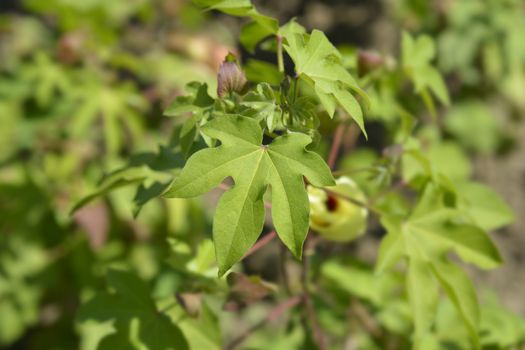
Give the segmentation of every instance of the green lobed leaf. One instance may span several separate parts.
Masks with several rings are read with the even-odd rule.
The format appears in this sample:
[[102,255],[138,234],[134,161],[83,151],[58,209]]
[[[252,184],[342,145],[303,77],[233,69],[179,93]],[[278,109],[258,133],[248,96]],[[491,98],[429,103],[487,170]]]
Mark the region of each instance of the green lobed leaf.
[[411,216],[403,225],[402,231],[420,247],[419,253],[423,252],[429,257],[433,257],[448,249],[453,249],[465,261],[473,263],[482,268],[493,268],[499,266],[502,261],[500,254],[486,232],[474,226],[461,222],[462,214],[454,209],[443,207],[443,193],[434,185],[428,183],[420,200]]
[[452,249],[464,260],[486,269],[494,268],[500,265],[502,260],[497,248],[491,240],[487,233],[478,227],[465,222],[462,212],[452,208],[443,207],[443,193],[438,187],[432,184],[428,184],[425,189],[420,200],[408,219],[404,219],[388,216],[384,216],[381,221],[388,233],[381,244],[377,267],[378,271],[393,265],[398,259],[402,253],[408,256],[413,256],[427,260],[432,261],[439,257],[445,252]]
[[407,280],[407,287],[413,308],[414,319],[416,324],[416,338],[418,342],[425,337],[425,333],[430,327],[431,323],[426,316],[430,311],[430,304],[426,304],[432,294],[432,288],[426,290],[431,283],[429,271],[435,276],[460,313],[475,344],[479,343],[478,337],[479,307],[474,289],[467,275],[460,269],[451,263],[444,261],[445,254],[452,249],[465,261],[473,263],[482,268],[494,268],[502,262],[498,251],[486,233],[478,227],[465,223],[463,212],[444,206],[444,194],[441,188],[429,182],[426,186],[418,203],[409,217],[405,219],[391,216],[383,216],[381,222],[388,232],[381,245],[376,269],[380,271],[391,267],[403,256],[408,257],[409,264]]
[[165,194],[166,197],[193,197],[204,193],[219,185],[227,177],[233,177],[235,185],[222,196],[217,206],[213,226],[213,233],[220,277],[254,244],[262,229],[264,221],[264,208],[263,195],[269,185],[272,190],[272,216],[274,225],[280,238],[296,257],[301,258],[302,246],[308,230],[309,205],[303,178],[305,175],[313,185],[320,186],[332,185],[334,181],[329,169],[320,156],[304,149],[312,140],[304,134],[289,134],[278,137],[268,146],[262,144],[263,132],[256,120],[238,116],[223,116],[208,123],[203,129],[204,133],[221,141],[221,146],[199,151],[190,158],[181,173]]
[[435,114],[433,110],[433,103],[428,94],[427,89],[431,90],[441,103],[448,105],[450,101],[446,85],[438,70],[431,65],[431,61],[435,58],[435,46],[431,37],[424,35],[419,36],[415,39],[410,36],[407,32],[404,32],[402,38],[402,57],[403,67],[413,81],[415,86],[415,91],[422,94],[423,98],[431,111]]
[[321,31],[317,30],[312,31],[311,35],[303,34],[297,29],[285,28],[282,32],[286,41],[284,47],[294,62],[297,75],[312,83],[316,94],[329,115],[333,117],[336,105],[340,105],[358,125],[366,136],[363,117],[363,109],[357,99],[350,91],[357,93],[364,99],[365,103],[369,104],[367,95],[359,86],[356,80],[344,67],[341,55]]

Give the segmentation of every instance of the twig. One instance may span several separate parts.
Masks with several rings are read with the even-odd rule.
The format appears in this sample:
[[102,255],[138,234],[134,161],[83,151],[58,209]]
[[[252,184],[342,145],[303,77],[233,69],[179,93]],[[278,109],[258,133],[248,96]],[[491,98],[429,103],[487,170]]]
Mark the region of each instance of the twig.
[[269,243],[276,237],[276,233],[275,231],[271,231],[271,232],[267,234],[255,243],[245,255],[243,256],[241,260],[251,255]]
[[346,129],[346,124],[342,122],[337,127],[335,131],[333,140],[328,160],[328,164],[331,169],[333,169],[336,161],[337,159],[338,152]]
[[290,298],[284,302],[278,305],[268,313],[266,317],[249,328],[239,336],[224,346],[222,350],[233,350],[246,340],[250,336],[255,332],[263,327],[268,323],[273,322],[278,319],[288,310],[294,307],[303,301],[301,296],[295,296]]
[[347,129],[345,134],[343,137],[343,148],[345,153],[348,153],[352,151],[352,150],[355,146],[358,140],[361,133],[361,130],[356,123],[351,123]]
[[277,46],[277,56],[278,68],[279,72],[284,72],[283,50],[283,37],[279,35],[276,36]]
[[368,311],[356,298],[352,298],[351,303],[351,313],[353,313],[363,326],[369,334],[371,334],[373,338],[380,339],[383,335],[383,331],[372,316],[370,315]]

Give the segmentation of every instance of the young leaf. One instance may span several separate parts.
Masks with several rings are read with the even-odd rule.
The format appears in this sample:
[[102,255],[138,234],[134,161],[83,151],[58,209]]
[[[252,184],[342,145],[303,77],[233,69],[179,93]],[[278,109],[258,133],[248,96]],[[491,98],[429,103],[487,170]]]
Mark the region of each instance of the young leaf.
[[356,81],[343,65],[341,55],[321,31],[314,30],[310,36],[296,32],[295,30],[284,30],[283,34],[286,40],[285,48],[295,64],[295,68],[297,75],[304,78],[313,84],[315,92],[321,102],[331,117],[334,115],[336,105],[339,104],[356,122],[366,136],[361,105],[349,90],[356,92],[367,102],[367,97],[365,93],[358,85]]
[[199,127],[200,123],[205,121],[210,115],[213,109],[215,100],[209,96],[207,84],[203,84],[196,82],[191,82],[185,86],[189,95],[183,96],[178,96],[168,107],[164,112],[164,115],[170,117],[177,117],[181,119],[182,126],[179,132],[181,150],[186,158],[192,150]]
[[269,131],[273,132],[279,120],[279,118],[282,113],[281,109],[277,103],[275,94],[271,87],[266,82],[258,85],[256,90],[249,93],[245,96],[242,105],[250,108],[255,111],[255,117],[260,120],[265,122]]
[[448,105],[450,101],[446,85],[438,70],[430,64],[435,55],[435,47],[434,43],[430,37],[423,35],[414,40],[408,33],[404,32],[402,40],[402,59],[404,68],[407,73],[414,82],[416,92],[421,93],[427,105],[429,105],[431,110],[434,108],[432,100],[429,98],[427,89],[431,90],[441,103]]
[[231,176],[236,184],[224,194],[218,204],[214,218],[213,232],[220,277],[254,244],[262,229],[264,221],[264,210],[263,195],[269,184],[272,189],[272,215],[275,228],[280,238],[296,257],[301,257],[303,243],[307,233],[309,206],[303,176],[316,186],[332,185],[334,181],[328,167],[318,155],[304,149],[312,141],[308,136],[301,134],[291,134],[278,137],[268,146],[262,145],[263,133],[257,121],[239,116],[223,116],[206,124],[203,129],[204,133],[221,141],[221,146],[196,152],[188,161],[181,173],[166,193],[165,197],[192,197],[205,193],[218,185],[227,177]]
[[[135,276],[127,272],[115,270],[109,270],[108,275],[108,283],[114,289],[116,293],[100,293],[81,307],[79,318],[83,321],[91,319],[103,322],[114,319],[119,325],[127,325],[123,327],[117,327],[117,330],[128,329],[133,322],[139,322],[138,338],[141,343],[148,348],[162,350],[188,350],[188,345],[186,339],[178,327],[165,315],[158,311],[154,302],[151,298],[149,289],[142,281]],[[111,342],[121,343],[124,338],[118,335],[113,336]]]

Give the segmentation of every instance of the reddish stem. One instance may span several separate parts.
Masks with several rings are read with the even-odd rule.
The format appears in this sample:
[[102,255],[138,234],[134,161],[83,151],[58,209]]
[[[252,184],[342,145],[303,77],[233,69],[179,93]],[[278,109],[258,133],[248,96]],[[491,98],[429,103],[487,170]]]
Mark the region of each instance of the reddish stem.
[[328,164],[331,169],[333,169],[336,161],[337,159],[338,152],[345,132],[346,126],[343,122],[337,126],[334,136],[328,160]]
[[242,259],[243,259],[251,255],[269,243],[276,237],[276,231],[272,231],[257,241],[243,257]]

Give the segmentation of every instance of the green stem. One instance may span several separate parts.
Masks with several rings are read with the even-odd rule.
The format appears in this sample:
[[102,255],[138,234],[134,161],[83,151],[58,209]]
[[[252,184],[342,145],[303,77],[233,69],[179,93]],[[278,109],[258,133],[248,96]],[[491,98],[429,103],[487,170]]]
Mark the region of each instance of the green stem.
[[278,68],[279,72],[284,72],[284,68],[283,51],[283,38],[284,37],[277,35],[276,39],[277,41],[277,56]]

